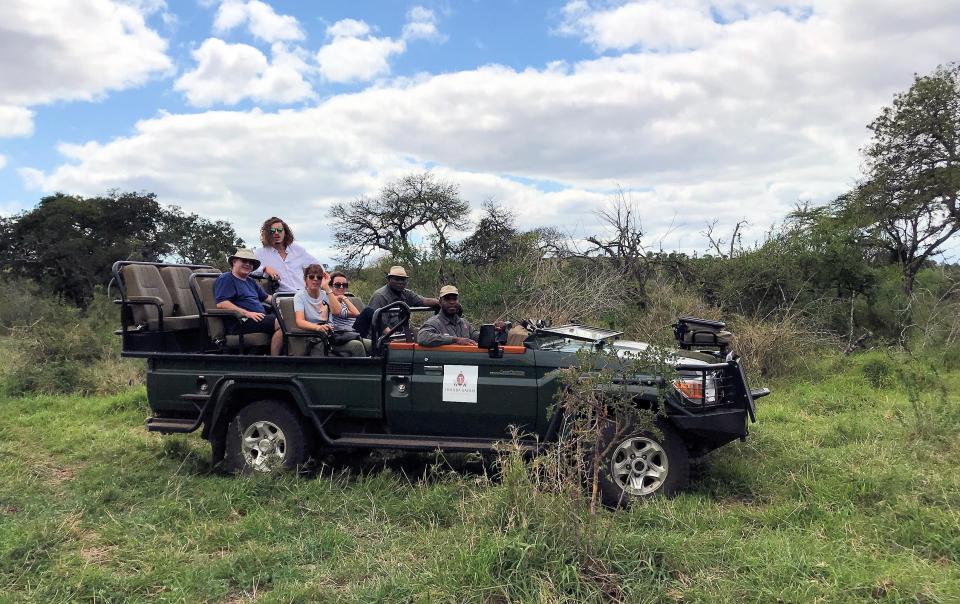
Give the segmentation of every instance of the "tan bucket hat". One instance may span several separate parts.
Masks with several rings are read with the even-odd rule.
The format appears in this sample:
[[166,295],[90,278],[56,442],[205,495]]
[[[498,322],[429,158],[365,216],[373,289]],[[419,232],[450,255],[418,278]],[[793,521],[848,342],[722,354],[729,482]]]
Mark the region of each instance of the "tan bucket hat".
[[409,278],[405,270],[402,266],[395,265],[391,267],[387,275],[389,277],[396,277]]
[[441,288],[439,293],[439,297],[442,298],[448,295],[453,295],[451,294],[459,295],[459,292],[456,286],[450,285],[446,285]]
[[254,252],[250,249],[240,248],[232,255],[228,257],[228,262],[231,266],[234,259],[243,259],[252,261],[254,264],[253,270],[255,270],[260,266],[261,262],[257,258]]

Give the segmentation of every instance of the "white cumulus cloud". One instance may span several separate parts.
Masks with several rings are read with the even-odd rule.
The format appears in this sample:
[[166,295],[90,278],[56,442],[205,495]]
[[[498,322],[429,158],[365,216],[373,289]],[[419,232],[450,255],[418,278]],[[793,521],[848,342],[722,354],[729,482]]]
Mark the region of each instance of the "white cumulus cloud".
[[600,51],[612,49],[619,50],[639,46],[646,50],[666,50],[698,47],[720,34],[721,26],[715,22],[711,14],[711,6],[706,3],[658,0],[632,2],[606,10],[592,10],[585,0],[576,0],[564,6],[563,12],[565,19],[559,30],[563,33],[580,36]]
[[[49,171],[19,169],[24,180],[42,190],[98,194],[109,188],[150,190],[193,211],[231,219],[249,241],[268,206],[294,218],[299,235],[322,251],[332,245],[327,213],[332,203],[375,191],[386,181],[430,164],[442,176],[460,184],[466,198],[477,203],[490,196],[517,210],[525,227],[554,224],[581,236],[598,227],[592,212],[620,185],[639,203],[647,232],[664,235],[667,248],[703,249],[703,223],[717,218],[722,226],[747,217],[756,237],[800,200],[823,201],[849,188],[860,172],[859,150],[869,138],[865,126],[896,93],[909,88],[914,73],[929,73],[937,64],[954,60],[960,32],[960,3],[851,2],[814,4],[809,15],[800,10],[771,10],[761,2],[743,2],[718,24],[722,32],[664,52],[646,52],[642,43],[619,55],[519,70],[497,65],[412,79],[385,80],[360,92],[332,96],[315,106],[279,111],[216,111],[186,115],[163,115],[140,122],[128,136],[61,146],[62,163]],[[340,21],[329,29],[330,41],[376,39],[368,24]],[[675,18],[696,6],[690,2],[677,5]],[[617,10],[605,3],[597,12]],[[387,73],[382,63],[373,73]]]
[[446,36],[440,33],[437,26],[438,20],[433,10],[417,5],[410,9],[407,14],[407,21],[403,28],[402,39],[410,41],[420,39],[428,40],[438,42],[442,42],[446,40]]
[[137,7],[105,0],[63,0],[39,3],[35,0],[2,0],[0,7],[0,104],[24,107],[61,100],[94,100],[107,92],[141,85],[151,77],[168,72],[173,65],[166,54],[167,42],[145,24],[144,15]]
[[390,73],[389,59],[391,55],[404,53],[407,44],[402,40],[394,40],[388,37],[377,37],[372,35],[369,25],[362,21],[351,19],[344,19],[333,24],[327,28],[327,35],[332,39],[318,50],[316,57],[321,75],[327,80],[339,83],[362,82]]
[[270,43],[281,41],[295,41],[304,39],[304,34],[296,18],[289,15],[281,15],[276,13],[272,6],[259,0],[225,0],[218,8],[214,23],[214,32],[222,34],[242,25],[246,24],[250,33],[255,37]]
[[13,137],[28,136],[33,133],[33,112],[25,107],[9,106],[0,105],[0,138],[8,138]]
[[295,52],[286,49],[282,43],[275,43],[271,49],[272,61],[268,59],[258,48],[244,44],[229,44],[217,38],[209,38],[192,54],[197,63],[194,69],[183,74],[175,83],[175,89],[183,92],[191,105],[204,107],[216,104],[234,104],[248,97],[260,102],[288,104],[304,100],[313,96],[312,88],[302,75],[310,69],[305,61]]

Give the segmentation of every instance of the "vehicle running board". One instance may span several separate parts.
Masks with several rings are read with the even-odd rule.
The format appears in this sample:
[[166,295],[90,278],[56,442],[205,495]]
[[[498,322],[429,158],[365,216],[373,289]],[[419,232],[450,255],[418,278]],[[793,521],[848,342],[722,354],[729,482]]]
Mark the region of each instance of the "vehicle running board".
[[188,433],[196,430],[200,423],[199,419],[164,418],[156,417],[151,417],[146,419],[146,429],[151,432],[170,433]]
[[[507,448],[511,445],[506,441],[474,438],[438,437],[410,435],[378,434],[357,434],[347,433],[336,439],[332,439],[331,445],[341,447],[377,448],[388,449],[421,450],[429,451],[439,449],[446,451],[490,451],[500,447]],[[535,441],[523,440],[518,442],[522,451],[527,452],[536,451],[542,444]]]

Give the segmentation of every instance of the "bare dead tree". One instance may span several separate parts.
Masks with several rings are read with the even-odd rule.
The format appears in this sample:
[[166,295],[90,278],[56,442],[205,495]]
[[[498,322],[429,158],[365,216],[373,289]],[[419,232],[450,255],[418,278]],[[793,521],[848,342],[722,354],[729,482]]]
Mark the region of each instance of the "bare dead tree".
[[707,239],[709,244],[708,250],[715,250],[718,256],[723,259],[734,258],[742,249],[742,236],[741,229],[749,224],[747,220],[740,220],[735,225],[728,241],[718,235],[714,236],[719,221],[716,219],[707,224],[705,230],[701,232]]
[[650,271],[650,259],[644,240],[644,234],[639,215],[639,209],[636,203],[628,199],[621,189],[612,201],[610,207],[598,210],[596,214],[607,227],[608,233],[606,237],[590,236],[585,239],[591,246],[585,252],[586,257],[599,256],[606,259],[621,274],[626,276],[634,282],[642,285]]

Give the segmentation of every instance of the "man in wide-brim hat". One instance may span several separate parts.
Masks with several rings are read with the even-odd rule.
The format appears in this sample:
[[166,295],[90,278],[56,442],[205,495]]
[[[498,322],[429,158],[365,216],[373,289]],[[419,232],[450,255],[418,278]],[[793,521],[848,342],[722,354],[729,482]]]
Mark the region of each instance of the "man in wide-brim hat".
[[248,320],[244,326],[238,318],[226,317],[224,321],[226,332],[231,335],[239,334],[242,328],[244,334],[261,333],[271,335],[271,355],[279,355],[282,345],[282,333],[273,312],[268,312],[263,303],[272,303],[272,299],[250,275],[261,264],[252,250],[241,248],[228,257],[231,270],[220,275],[214,283],[214,292],[217,308],[234,311]]
[[[395,265],[390,268],[386,276],[387,284],[375,291],[368,304],[368,308],[375,310],[397,301],[401,300],[411,307],[422,306],[430,306],[435,308],[439,306],[439,301],[435,298],[426,298],[407,288],[408,275],[403,266]],[[392,324],[386,324],[386,328]]]

